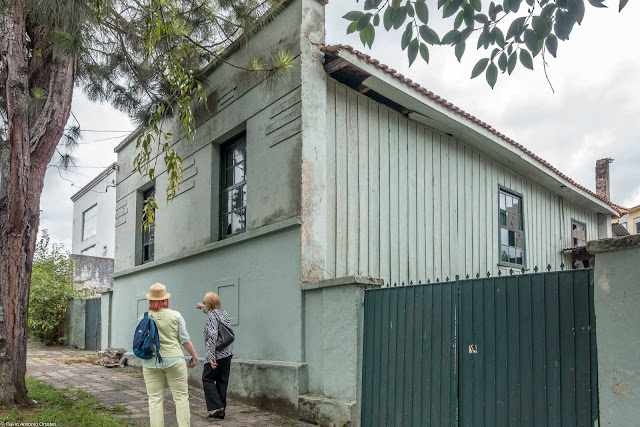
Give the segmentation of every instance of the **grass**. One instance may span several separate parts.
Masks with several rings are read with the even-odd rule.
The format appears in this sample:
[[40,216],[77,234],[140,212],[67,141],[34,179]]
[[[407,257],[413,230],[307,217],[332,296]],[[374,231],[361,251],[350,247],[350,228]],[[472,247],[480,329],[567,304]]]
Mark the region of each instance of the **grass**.
[[132,424],[114,415],[126,412],[120,407],[111,409],[104,406],[95,398],[83,392],[56,388],[43,381],[27,376],[26,381],[30,397],[38,402],[37,407],[26,409],[13,408],[7,411],[0,411],[0,424],[9,422],[14,423],[54,423],[59,426],[72,427],[90,426],[95,427],[111,427],[132,426]]

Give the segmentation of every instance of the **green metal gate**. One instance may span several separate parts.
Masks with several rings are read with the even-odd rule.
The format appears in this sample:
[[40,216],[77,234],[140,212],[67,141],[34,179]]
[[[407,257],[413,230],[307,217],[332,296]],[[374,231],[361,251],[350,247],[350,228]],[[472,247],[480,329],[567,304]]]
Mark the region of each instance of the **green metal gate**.
[[90,350],[100,350],[101,336],[101,298],[92,298],[86,300],[85,321],[85,349]]
[[565,271],[481,278],[367,290],[365,294],[362,402],[362,426],[589,426],[598,421],[597,364],[592,269]]

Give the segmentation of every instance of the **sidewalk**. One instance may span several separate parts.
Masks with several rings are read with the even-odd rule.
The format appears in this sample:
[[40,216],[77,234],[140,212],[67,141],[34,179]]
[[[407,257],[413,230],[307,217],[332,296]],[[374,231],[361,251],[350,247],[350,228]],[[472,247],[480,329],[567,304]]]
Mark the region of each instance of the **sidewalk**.
[[[44,346],[30,342],[28,352],[28,374],[40,380],[46,381],[56,387],[81,390],[99,399],[108,407],[118,407],[126,411],[122,418],[140,425],[149,425],[147,398],[145,385],[141,370],[133,368],[105,368],[91,363],[96,357],[95,352],[75,350],[67,347],[54,347]],[[192,427],[211,426],[241,427],[248,426],[288,426],[305,427],[313,425],[292,420],[256,408],[230,401],[227,408],[225,420],[213,421],[205,418],[207,414],[202,389],[190,387],[191,425]],[[177,425],[175,415],[175,406],[168,389],[165,394],[165,423],[167,427]]]

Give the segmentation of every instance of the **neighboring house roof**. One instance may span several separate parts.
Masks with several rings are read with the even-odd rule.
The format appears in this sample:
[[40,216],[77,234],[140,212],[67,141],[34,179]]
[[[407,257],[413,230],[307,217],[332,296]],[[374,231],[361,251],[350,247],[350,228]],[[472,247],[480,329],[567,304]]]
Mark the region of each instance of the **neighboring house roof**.
[[609,201],[576,182],[546,161],[535,154],[522,145],[496,130],[490,125],[470,114],[448,101],[402,75],[392,68],[350,46],[338,44],[321,47],[325,53],[337,53],[343,50],[349,52],[393,77],[395,79],[419,92],[431,100],[440,104],[447,109],[456,114],[461,116],[474,124],[483,128],[519,150],[526,155],[562,179],[586,193],[610,206],[620,215],[626,213],[627,209],[621,207]]
[[94,178],[77,192],[71,196],[71,200],[74,202],[78,200],[81,197],[88,192],[98,184],[102,182],[112,173],[117,169],[117,163],[115,162],[106,168],[98,175]]
[[618,223],[614,223],[613,225],[612,223],[612,231],[613,237],[620,237],[630,235],[630,234],[627,229],[625,229],[622,225]]

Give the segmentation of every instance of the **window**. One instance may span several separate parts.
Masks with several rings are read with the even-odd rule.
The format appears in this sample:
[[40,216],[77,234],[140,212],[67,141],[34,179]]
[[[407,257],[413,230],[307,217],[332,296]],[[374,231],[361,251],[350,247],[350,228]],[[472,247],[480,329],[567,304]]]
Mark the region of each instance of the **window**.
[[524,229],[522,215],[522,197],[503,189],[499,190],[499,225],[500,263],[512,266],[524,267],[525,263]]
[[81,254],[87,256],[95,256],[96,254],[96,246],[94,245],[81,251]]
[[224,144],[221,147],[221,182],[220,219],[221,228],[220,237],[223,238],[235,235],[244,232],[246,227],[246,201],[247,197],[246,178],[246,138],[243,134],[241,137]]
[[625,230],[628,230],[628,227],[627,222],[623,222],[622,225]]
[[95,235],[96,233],[96,221],[97,205],[94,205],[83,213],[83,225],[82,240],[85,240]]
[[640,234],[640,218],[636,218],[634,221],[635,224],[636,234]]
[[107,246],[105,246],[107,245],[103,246],[102,255],[104,257],[108,256],[107,255]]
[[583,223],[576,220],[572,219],[572,241],[573,247],[581,247],[586,246],[587,240],[586,228],[586,224]]
[[[155,226],[150,224],[148,227],[142,229],[142,264],[154,260],[154,248]],[[152,187],[143,192],[143,206],[151,200],[155,199],[155,187]]]

